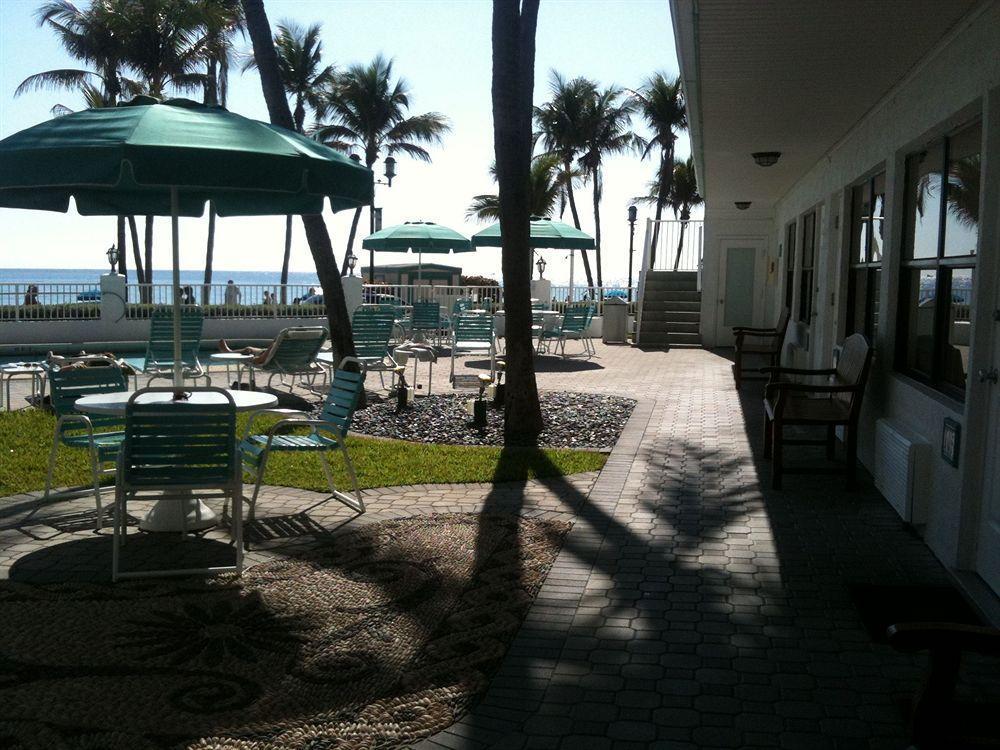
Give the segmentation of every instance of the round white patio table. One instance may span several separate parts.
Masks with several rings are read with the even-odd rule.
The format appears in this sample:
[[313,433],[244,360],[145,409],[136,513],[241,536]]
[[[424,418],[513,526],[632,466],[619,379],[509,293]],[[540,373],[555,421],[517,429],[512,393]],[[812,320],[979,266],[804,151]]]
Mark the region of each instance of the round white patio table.
[[253,360],[256,358],[252,355],[239,352],[217,352],[210,355],[210,360],[212,364],[218,364],[226,366],[227,382],[229,379],[230,367],[235,366],[237,380],[241,379],[241,374],[243,370],[249,369],[249,381],[251,388],[255,388],[255,376],[253,366]]
[[[200,530],[212,527],[218,522],[217,514],[199,499],[193,496],[188,500],[158,501],[140,523],[140,528],[147,531],[166,532],[180,532],[185,530]],[[73,404],[76,410],[84,413],[125,415],[126,405],[134,392],[123,391],[81,397]],[[191,405],[217,404],[222,402],[217,394],[195,391],[188,399],[175,401],[169,392],[150,393],[140,397],[139,403],[169,403],[179,410]],[[278,402],[277,397],[270,393],[254,391],[229,390],[238,412],[252,411],[274,407]]]

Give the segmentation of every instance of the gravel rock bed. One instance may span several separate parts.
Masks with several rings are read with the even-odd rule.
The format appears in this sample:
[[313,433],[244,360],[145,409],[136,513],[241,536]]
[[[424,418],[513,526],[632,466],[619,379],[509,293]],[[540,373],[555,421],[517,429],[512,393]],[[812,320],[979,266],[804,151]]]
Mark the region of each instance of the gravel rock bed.
[[[419,396],[407,411],[397,413],[394,399],[373,403],[355,414],[351,430],[361,434],[420,442],[466,445],[503,445],[503,412],[489,408],[487,415],[488,426],[482,433],[474,428],[464,406],[471,393]],[[617,440],[636,403],[634,399],[596,394],[553,392],[539,394],[546,427],[537,443],[544,447],[575,448],[610,450]]]

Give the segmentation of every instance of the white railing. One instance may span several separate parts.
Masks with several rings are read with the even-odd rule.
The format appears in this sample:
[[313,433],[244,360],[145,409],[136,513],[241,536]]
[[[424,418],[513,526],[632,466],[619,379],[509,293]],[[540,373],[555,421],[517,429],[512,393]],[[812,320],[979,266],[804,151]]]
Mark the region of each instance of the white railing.
[[436,300],[445,311],[450,311],[457,299],[469,299],[478,304],[483,304],[488,300],[494,308],[502,306],[503,294],[502,287],[496,286],[464,285],[436,285],[424,284],[416,285],[364,284],[362,300],[364,304],[390,304],[400,306],[412,305],[416,301]]
[[595,314],[599,316],[603,316],[603,307],[606,300],[613,297],[619,298],[628,304],[628,314],[634,314],[638,291],[636,287],[620,286],[588,287],[580,287],[573,285],[571,298],[570,286],[552,286],[551,291],[552,297],[551,308],[563,312],[568,305],[585,301],[592,301],[596,303],[597,307]]
[[700,270],[703,248],[703,238],[704,222],[700,220],[679,221],[675,220],[664,220],[657,222],[650,219],[644,252],[644,267],[649,270],[664,271],[696,272]]
[[[320,290],[316,287],[301,284],[289,285],[258,285],[201,284],[182,286],[181,303],[200,305],[206,318],[282,318],[325,317],[326,313]],[[148,318],[155,307],[169,305],[173,303],[173,284],[128,284],[126,316],[130,318]]]
[[100,291],[99,284],[68,283],[43,283],[39,284],[11,283],[0,283],[0,321],[30,321],[96,319],[100,317]]

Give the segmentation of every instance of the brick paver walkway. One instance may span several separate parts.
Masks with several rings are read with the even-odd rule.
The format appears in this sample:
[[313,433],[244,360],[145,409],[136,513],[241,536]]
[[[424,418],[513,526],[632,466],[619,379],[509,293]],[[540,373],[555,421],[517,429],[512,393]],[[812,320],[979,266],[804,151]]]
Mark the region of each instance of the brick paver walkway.
[[[638,398],[640,403],[601,474],[517,484],[407,487],[368,492],[369,514],[344,525],[350,515],[334,503],[311,508],[319,495],[271,487],[259,505],[267,517],[261,532],[279,537],[256,545],[253,560],[289,553],[296,545],[322,543],[325,533],[388,517],[445,511],[495,509],[532,514],[551,513],[575,521],[565,545],[482,702],[455,726],[417,745],[422,750],[445,748],[810,748],[901,748],[905,745],[898,699],[915,689],[923,661],[872,642],[850,597],[850,583],[946,584],[946,572],[867,482],[856,494],[843,491],[838,479],[789,476],[784,492],[768,490],[768,469],[760,454],[760,390],[751,386],[737,395],[725,357],[698,349],[655,352],[598,345],[598,360],[566,364],[542,361],[540,387],[620,393]],[[0,500],[0,576],[47,581],[72,569],[85,576],[106,573],[106,541],[84,530],[55,531],[48,516],[92,509],[87,501],[46,508],[40,520],[27,527],[18,520],[34,504],[31,496]],[[446,390],[447,360],[435,370],[435,389]]]

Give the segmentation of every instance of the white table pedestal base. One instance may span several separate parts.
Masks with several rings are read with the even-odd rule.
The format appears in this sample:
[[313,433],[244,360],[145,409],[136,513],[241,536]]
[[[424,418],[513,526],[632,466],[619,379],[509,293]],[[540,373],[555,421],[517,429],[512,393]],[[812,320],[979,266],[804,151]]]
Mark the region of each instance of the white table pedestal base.
[[182,500],[171,499],[158,501],[140,523],[139,528],[145,531],[156,532],[166,532],[199,531],[214,527],[219,521],[219,517],[212,509],[193,495],[190,499]]

